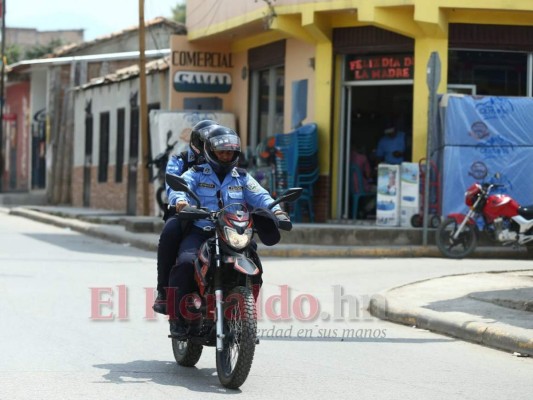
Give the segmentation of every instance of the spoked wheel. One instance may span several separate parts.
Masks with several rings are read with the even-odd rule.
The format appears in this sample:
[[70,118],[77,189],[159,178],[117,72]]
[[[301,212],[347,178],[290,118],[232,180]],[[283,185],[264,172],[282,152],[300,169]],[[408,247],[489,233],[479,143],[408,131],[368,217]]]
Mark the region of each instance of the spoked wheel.
[[477,234],[475,228],[475,226],[467,223],[457,238],[457,239],[452,238],[460,224],[453,218],[446,218],[436,231],[436,243],[441,253],[447,257],[459,259],[470,255],[474,250],[477,244]]
[[181,341],[176,339],[172,339],[172,346],[174,357],[177,363],[182,366],[188,367],[192,367],[196,365],[200,358],[202,353],[203,347],[202,345],[192,343],[188,340]]
[[252,364],[255,351],[256,340],[257,322],[256,308],[252,293],[249,288],[241,287],[235,287],[228,295],[225,300],[224,319],[224,347],[222,351],[217,351],[216,357],[217,371],[220,382],[227,388],[235,389],[241,386],[247,378]]

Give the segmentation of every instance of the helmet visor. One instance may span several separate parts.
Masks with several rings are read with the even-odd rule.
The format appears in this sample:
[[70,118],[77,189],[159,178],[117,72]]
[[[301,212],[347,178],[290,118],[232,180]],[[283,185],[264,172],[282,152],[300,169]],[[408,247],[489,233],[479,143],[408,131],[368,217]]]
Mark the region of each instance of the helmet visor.
[[233,135],[220,135],[222,136],[217,136],[207,139],[209,143],[210,147],[213,151],[235,151],[240,152],[241,147],[240,142],[240,137]]

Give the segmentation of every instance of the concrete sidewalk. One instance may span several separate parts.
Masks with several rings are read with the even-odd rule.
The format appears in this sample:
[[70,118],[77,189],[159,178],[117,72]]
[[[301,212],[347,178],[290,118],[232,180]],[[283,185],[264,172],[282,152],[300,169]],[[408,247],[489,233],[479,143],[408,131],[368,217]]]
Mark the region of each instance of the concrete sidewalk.
[[[281,232],[282,239],[277,245],[270,247],[259,244],[260,255],[264,257],[442,257],[434,242],[434,230],[428,232],[428,245],[422,247],[423,237],[423,230],[414,228],[390,227],[376,227],[372,221],[361,221],[356,224],[294,224],[291,232]],[[137,247],[156,252],[160,232],[164,223],[160,217],[130,216],[112,211],[86,208],[45,206],[25,206],[12,208],[8,211],[12,214],[63,227],[69,228],[82,233],[119,243],[128,243]],[[525,259],[529,256],[524,248],[514,248],[490,245],[481,243],[472,256],[479,258]]]
[[[489,273],[451,276],[414,283],[387,291],[373,297],[370,303],[370,312],[376,317],[433,331],[521,355],[533,355],[533,270],[517,272]],[[259,252],[262,257],[442,257],[435,245],[421,246],[421,229],[383,228],[367,225],[305,224],[295,224],[292,231],[283,233],[281,243],[270,248],[259,244]],[[110,241],[130,245],[151,251],[156,251],[162,223],[161,218],[128,216],[104,210],[67,207],[29,206],[3,210],[11,214],[69,229]],[[473,254],[472,258],[527,258],[527,252],[523,249],[481,246]]]
[[521,356],[533,356],[533,270],[509,272],[492,272],[450,276],[418,282],[389,290],[373,297],[370,303],[370,313],[379,318],[444,334],[468,341],[511,352]]

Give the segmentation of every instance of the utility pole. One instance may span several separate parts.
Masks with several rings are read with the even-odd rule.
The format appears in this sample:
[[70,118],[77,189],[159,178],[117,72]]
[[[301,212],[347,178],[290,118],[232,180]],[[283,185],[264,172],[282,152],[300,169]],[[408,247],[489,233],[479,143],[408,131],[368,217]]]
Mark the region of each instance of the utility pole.
[[5,51],[5,24],[6,4],[6,0],[0,0],[1,24],[2,24],[1,29],[2,42],[1,43],[1,59],[0,82],[0,192],[4,191],[3,190],[3,179],[4,171],[5,153],[6,149],[4,149],[4,132],[3,127],[4,105],[5,101],[4,94],[5,62],[6,62]]
[[139,59],[139,93],[140,99],[139,122],[141,139],[142,155],[141,171],[142,183],[142,215],[149,215],[149,188],[147,164],[149,159],[148,148],[148,121],[147,110],[146,77],[145,41],[144,1],[145,0],[139,0],[139,50],[140,54]]

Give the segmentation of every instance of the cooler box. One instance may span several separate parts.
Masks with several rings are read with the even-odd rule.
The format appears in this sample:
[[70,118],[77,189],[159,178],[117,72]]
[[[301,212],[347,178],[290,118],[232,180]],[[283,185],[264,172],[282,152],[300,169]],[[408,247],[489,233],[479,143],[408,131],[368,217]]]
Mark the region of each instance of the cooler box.
[[400,165],[378,164],[378,170],[377,193],[376,218],[376,225],[381,226],[399,226],[400,218]]
[[411,227],[411,219],[414,214],[418,214],[420,211],[420,184],[419,163],[403,162],[400,167],[400,226],[405,227]]

